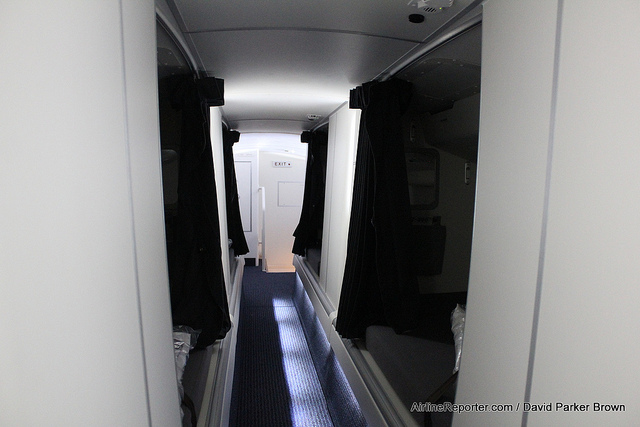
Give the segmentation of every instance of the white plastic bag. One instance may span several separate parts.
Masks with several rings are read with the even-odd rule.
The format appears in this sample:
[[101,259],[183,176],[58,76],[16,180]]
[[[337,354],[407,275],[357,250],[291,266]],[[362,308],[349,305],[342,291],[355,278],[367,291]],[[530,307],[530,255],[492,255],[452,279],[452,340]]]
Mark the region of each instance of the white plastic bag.
[[173,336],[174,352],[176,367],[176,372],[179,394],[180,399],[182,400],[184,393],[184,388],[182,382],[184,372],[188,359],[190,350],[193,349],[196,343],[199,332],[187,326],[180,325],[173,328]]
[[455,360],[454,373],[458,371],[460,363],[463,337],[464,333],[465,318],[466,314],[465,306],[457,304],[456,308],[452,311],[451,318],[451,329],[454,335],[455,353],[456,353]]

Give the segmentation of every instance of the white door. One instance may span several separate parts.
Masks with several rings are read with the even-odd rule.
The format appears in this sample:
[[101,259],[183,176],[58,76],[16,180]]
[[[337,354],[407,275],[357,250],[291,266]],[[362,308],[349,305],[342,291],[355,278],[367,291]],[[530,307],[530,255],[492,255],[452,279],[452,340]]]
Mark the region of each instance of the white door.
[[252,177],[251,175],[252,165],[250,161],[236,161],[235,166],[237,181],[239,206],[244,233],[249,233],[253,231],[252,216]]
[[240,151],[234,151],[235,168],[241,217],[243,228],[249,251],[244,258],[249,258],[258,259],[258,214],[257,210],[258,204],[258,165],[257,161],[258,157],[258,150],[244,150]]

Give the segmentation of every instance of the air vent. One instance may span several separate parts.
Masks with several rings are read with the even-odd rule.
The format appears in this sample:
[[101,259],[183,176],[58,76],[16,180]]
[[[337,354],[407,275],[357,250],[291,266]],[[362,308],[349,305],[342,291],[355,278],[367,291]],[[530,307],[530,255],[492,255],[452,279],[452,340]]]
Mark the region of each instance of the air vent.
[[414,6],[423,12],[430,14],[435,14],[440,13],[452,6],[454,0],[412,0],[407,4],[410,6]]
[[426,7],[421,10],[424,12],[430,14],[434,14],[438,13],[442,11],[442,9],[430,7]]

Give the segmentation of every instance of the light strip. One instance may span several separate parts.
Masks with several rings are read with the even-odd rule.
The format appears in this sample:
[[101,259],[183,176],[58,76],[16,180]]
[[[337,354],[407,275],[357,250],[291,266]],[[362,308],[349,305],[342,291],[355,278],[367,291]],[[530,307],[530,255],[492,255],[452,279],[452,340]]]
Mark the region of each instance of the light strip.
[[290,395],[290,402],[291,420],[294,426],[309,425],[320,426],[326,424],[326,420],[330,419],[325,401],[310,402],[318,397],[314,391],[313,384],[319,381],[314,366],[305,369],[304,353],[309,351],[301,327],[297,312],[293,307],[290,300],[284,300],[273,298],[274,316],[278,325],[283,362],[283,366]]

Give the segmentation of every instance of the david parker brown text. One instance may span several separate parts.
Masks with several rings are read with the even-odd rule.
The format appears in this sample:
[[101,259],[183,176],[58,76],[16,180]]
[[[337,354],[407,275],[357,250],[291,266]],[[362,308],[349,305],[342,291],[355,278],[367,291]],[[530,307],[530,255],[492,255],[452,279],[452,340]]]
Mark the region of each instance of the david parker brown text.
[[622,412],[626,411],[626,406],[623,404],[608,404],[597,402],[590,404],[566,403],[561,402],[536,404],[525,402],[523,408],[525,412],[550,412],[554,411],[559,412],[587,412],[591,411],[596,412]]
[[483,404],[479,403],[467,404],[460,404],[447,402],[436,404],[429,402],[414,402],[409,410],[412,412],[452,412],[456,413],[471,412],[509,412],[520,411],[521,407],[524,412],[626,412],[626,405],[622,404],[608,404],[596,402],[589,404],[567,403],[562,402],[534,404],[529,402],[513,404]]

